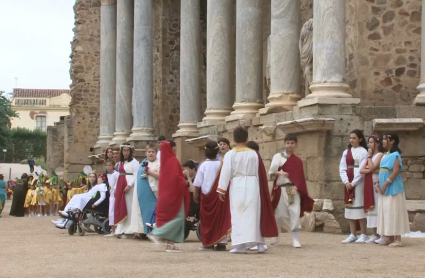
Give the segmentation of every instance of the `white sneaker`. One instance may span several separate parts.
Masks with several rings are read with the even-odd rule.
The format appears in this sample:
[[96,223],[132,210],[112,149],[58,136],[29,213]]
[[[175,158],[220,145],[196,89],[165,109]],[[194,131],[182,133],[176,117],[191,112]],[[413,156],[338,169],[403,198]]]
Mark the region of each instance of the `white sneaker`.
[[380,242],[384,239],[382,237],[378,238],[375,242],[376,244],[380,244]]
[[115,237],[115,234],[114,233],[110,233],[103,236],[107,237]]
[[257,248],[258,249],[258,253],[265,253],[268,249],[267,245],[259,244]]
[[354,242],[357,243],[364,243],[369,239],[367,235],[363,234],[361,234],[359,238]]
[[63,211],[59,211],[59,214],[65,217],[69,217],[68,213],[67,213]]
[[246,246],[244,245],[239,245],[239,246],[229,251],[229,253],[241,254],[245,254],[247,253],[246,250]]
[[293,239],[292,247],[293,246],[295,248],[301,248],[301,245],[298,239]]
[[275,237],[271,239],[271,245],[278,245],[279,243],[279,237]]
[[358,239],[355,235],[351,234],[350,233],[349,237],[342,241],[343,244],[353,243]]
[[374,243],[380,238],[378,236],[374,235],[373,236],[369,238],[370,239],[365,242],[367,243]]
[[49,214],[45,214],[44,217],[47,217],[48,215]]
[[42,214],[37,214],[37,217],[40,217],[41,215]]
[[59,223],[54,226],[61,228],[65,228],[65,223]]

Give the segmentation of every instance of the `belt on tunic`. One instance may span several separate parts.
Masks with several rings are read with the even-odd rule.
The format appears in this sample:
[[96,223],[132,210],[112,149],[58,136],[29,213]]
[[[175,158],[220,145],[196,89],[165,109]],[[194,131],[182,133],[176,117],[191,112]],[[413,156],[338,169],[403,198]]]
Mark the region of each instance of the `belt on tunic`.
[[347,168],[359,168],[359,165],[348,165]]
[[279,186],[281,187],[285,187],[288,198],[289,205],[290,203],[291,205],[294,201],[294,195],[292,195],[292,192],[294,184],[292,183],[286,183]]
[[257,177],[257,175],[235,175],[232,177]]
[[133,173],[119,173],[119,175],[133,175]]
[[379,171],[386,172],[392,173],[391,172],[393,171],[386,168],[380,168]]

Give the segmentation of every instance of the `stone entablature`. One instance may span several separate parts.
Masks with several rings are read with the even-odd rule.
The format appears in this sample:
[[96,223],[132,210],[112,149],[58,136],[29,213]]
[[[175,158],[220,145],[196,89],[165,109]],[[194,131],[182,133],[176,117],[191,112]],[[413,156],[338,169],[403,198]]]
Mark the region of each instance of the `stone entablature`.
[[417,130],[424,127],[424,119],[420,118],[398,118],[396,119],[374,119],[372,122],[374,131],[382,132],[383,131],[412,131]]
[[291,133],[296,134],[307,132],[320,131],[327,131],[332,130],[336,119],[328,118],[305,118],[303,119],[297,120],[278,123],[276,124],[278,128],[282,129],[283,132],[287,134]]

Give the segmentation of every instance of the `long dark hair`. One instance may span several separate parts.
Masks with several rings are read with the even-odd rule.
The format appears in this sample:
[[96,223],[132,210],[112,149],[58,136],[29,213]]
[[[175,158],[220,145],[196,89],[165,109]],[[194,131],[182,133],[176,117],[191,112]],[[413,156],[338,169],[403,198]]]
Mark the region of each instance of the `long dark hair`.
[[387,137],[387,140],[394,140],[394,143],[391,149],[387,151],[391,152],[389,153],[397,152],[402,153],[401,149],[399,147],[399,142],[400,142],[398,134],[397,134],[394,132],[388,132],[383,135]]
[[[356,134],[356,135],[359,139],[359,145],[367,150],[368,149],[366,140],[365,139],[364,135],[362,131],[358,129],[357,129],[350,131],[350,135],[352,134]],[[352,147],[351,142],[348,146],[348,148],[350,148]]]
[[[90,173],[87,177],[87,190],[91,190],[90,189],[97,184],[97,175],[96,173]],[[91,183],[89,179],[90,175],[92,175],[93,174],[95,177],[95,181],[93,185]],[[84,182],[84,179],[83,180]]]
[[108,158],[109,159],[107,155],[109,149],[110,151],[111,149],[112,154],[113,152],[113,148],[112,147],[108,147],[105,151],[104,161],[105,159],[105,162]]
[[120,146],[124,146],[121,148],[120,149],[120,162],[124,162],[125,160],[122,152],[123,148],[123,147],[128,147],[130,151],[127,161],[129,162],[133,160],[133,151],[134,151],[132,147],[129,143],[124,143]]
[[368,142],[371,138],[373,139],[375,144],[378,144],[378,152],[382,152],[382,153],[386,150],[383,147],[382,140],[382,136],[377,135],[373,135],[368,137]]

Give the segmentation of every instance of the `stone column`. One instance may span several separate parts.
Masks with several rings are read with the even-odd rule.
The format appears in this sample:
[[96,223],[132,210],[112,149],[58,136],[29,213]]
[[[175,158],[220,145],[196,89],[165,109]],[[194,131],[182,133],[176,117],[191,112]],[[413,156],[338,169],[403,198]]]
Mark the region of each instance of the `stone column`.
[[[253,117],[263,105],[263,98],[262,94],[263,86],[263,21],[262,8],[263,4],[263,0],[238,0],[236,4],[236,100],[233,106],[234,110],[231,114],[238,118],[249,117]],[[226,120],[231,120],[236,117],[229,116]]]
[[154,137],[153,120],[153,48],[152,25],[152,0],[134,0],[134,48],[133,71],[133,93],[132,97],[133,125],[131,136],[127,139],[128,141],[141,140],[150,140]]
[[110,144],[120,144],[126,140],[130,133],[132,126],[132,105],[133,69],[133,50],[134,8],[134,0],[119,0],[117,3],[117,45],[116,78],[116,100],[115,131],[112,143]]
[[310,89],[313,92],[306,98],[353,98],[348,92],[349,87],[346,83],[345,74],[346,67],[345,60],[345,30],[346,26],[345,15],[345,1],[337,0],[321,0],[319,1],[314,1],[313,14],[314,14],[313,25],[313,80]]
[[232,105],[234,101],[234,50],[235,44],[234,35],[234,5],[233,1],[227,0],[208,0],[207,12],[207,107],[203,121],[224,121],[225,117],[229,115],[232,111]]
[[271,0],[271,10],[270,63],[270,94],[268,98],[269,102],[264,110],[274,112],[291,110],[301,98],[299,93],[300,67],[299,42],[300,36],[300,1],[288,0]]
[[117,27],[117,4],[116,0],[101,0],[101,28],[100,73],[100,116],[99,120],[100,124],[100,133],[95,147],[107,147],[112,139],[115,128],[115,101],[116,97],[115,93],[116,87],[116,49]]
[[419,90],[419,94],[416,96],[415,101],[414,100],[415,105],[421,105],[421,106],[425,105],[425,0],[422,0],[422,17],[421,26],[422,30],[421,39],[421,72],[420,83],[418,87],[416,88]]
[[200,13],[200,0],[181,0],[181,21],[180,44],[180,117],[179,130],[172,137],[185,136],[198,136],[197,122],[201,120],[200,103],[201,71],[200,56],[201,52]]

